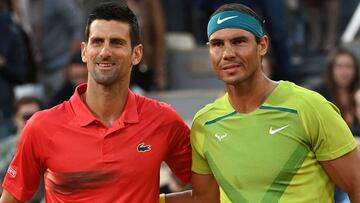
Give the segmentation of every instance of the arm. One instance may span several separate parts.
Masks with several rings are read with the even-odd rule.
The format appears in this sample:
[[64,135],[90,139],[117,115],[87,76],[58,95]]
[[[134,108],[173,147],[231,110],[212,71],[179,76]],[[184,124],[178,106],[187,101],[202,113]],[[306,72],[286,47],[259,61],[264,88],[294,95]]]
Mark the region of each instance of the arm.
[[0,203],[25,203],[23,202],[18,200],[11,194],[4,189],[0,199]]
[[360,152],[358,148],[351,152],[334,160],[320,162],[322,166],[327,173],[335,184],[339,186],[343,191],[347,192],[350,198],[352,203],[360,203]]
[[213,175],[211,174],[206,175],[198,174],[197,174],[193,172],[192,175],[192,187],[193,187],[192,191],[188,191],[176,193],[167,194],[166,197],[166,203],[181,203],[185,202],[190,203],[216,203],[220,202],[220,198],[219,187]]

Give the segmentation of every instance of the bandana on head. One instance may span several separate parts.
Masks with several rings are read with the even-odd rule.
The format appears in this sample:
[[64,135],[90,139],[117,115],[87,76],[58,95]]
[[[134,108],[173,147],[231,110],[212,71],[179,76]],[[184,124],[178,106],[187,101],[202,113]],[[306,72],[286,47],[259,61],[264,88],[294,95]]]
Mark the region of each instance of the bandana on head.
[[261,24],[256,18],[246,13],[238,11],[224,11],[212,16],[208,24],[207,31],[208,39],[215,32],[221,29],[230,28],[237,28],[249,31],[257,37],[261,37],[264,35]]

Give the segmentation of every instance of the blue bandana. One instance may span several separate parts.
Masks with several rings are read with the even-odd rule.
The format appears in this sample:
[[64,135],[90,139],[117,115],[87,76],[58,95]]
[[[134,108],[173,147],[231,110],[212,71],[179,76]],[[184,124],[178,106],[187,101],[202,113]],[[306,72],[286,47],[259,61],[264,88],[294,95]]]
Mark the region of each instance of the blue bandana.
[[241,12],[237,11],[225,11],[212,16],[208,24],[207,31],[208,39],[215,32],[221,29],[230,28],[237,28],[249,31],[257,37],[261,37],[264,35],[261,24],[256,18],[246,13]]

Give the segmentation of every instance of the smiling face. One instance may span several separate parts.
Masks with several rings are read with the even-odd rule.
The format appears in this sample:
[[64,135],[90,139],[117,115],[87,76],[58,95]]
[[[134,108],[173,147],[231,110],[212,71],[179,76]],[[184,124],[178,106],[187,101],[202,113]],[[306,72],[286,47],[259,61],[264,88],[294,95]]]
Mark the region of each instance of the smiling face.
[[226,28],[214,32],[210,37],[208,45],[210,56],[214,70],[219,79],[223,81],[228,85],[236,85],[255,77],[263,77],[261,69],[261,57],[266,54],[268,46],[268,38],[266,35],[262,37],[259,43],[257,43],[253,34],[245,30],[240,29]]
[[124,82],[129,83],[131,70],[132,66],[137,64],[140,62],[142,54],[142,45],[137,45],[131,48],[130,29],[129,24],[123,22],[112,20],[109,21],[105,20],[96,20],[91,23],[88,42],[82,42],[82,60],[87,63],[88,73],[89,71],[88,83],[92,83],[94,82],[105,86],[109,86],[118,82]]

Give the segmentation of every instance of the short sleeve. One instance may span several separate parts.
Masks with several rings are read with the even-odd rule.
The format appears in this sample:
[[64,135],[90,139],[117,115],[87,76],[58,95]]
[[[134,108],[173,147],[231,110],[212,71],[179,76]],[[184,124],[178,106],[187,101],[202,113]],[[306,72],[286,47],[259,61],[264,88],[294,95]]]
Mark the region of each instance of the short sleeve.
[[190,136],[192,148],[192,171],[199,174],[212,174],[211,170],[207,162],[206,157],[205,157],[203,148],[204,144],[205,134],[203,131],[203,127],[198,120],[194,120],[191,130],[191,136]]
[[170,131],[171,134],[168,148],[169,150],[165,161],[168,165],[171,170],[176,176],[179,179],[184,183],[190,183],[191,177],[191,156],[190,135],[190,131],[188,127],[184,121],[176,114],[176,119],[172,125],[172,129]]
[[306,109],[301,112],[301,118],[306,132],[309,137],[309,141],[314,152],[316,156],[319,161],[323,161],[332,160],[342,156],[347,153],[355,149],[357,145],[355,140],[352,135],[351,131],[341,116],[337,107],[332,103],[327,101],[323,98],[315,98],[311,103],[309,109]]
[[39,147],[35,137],[35,133],[36,131],[30,123],[25,126],[19,144],[13,159],[11,162],[4,179],[3,186],[6,190],[19,200],[24,201],[31,199],[31,198],[37,190],[40,179],[41,170],[41,166],[40,161],[37,150]]

